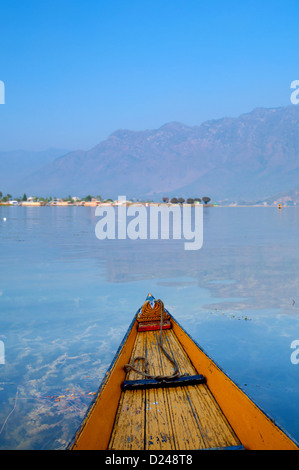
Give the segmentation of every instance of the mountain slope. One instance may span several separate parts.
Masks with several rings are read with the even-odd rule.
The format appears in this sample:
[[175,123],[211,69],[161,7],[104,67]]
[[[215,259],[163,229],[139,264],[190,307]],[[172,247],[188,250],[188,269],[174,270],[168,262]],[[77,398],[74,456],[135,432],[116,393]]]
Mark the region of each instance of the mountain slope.
[[66,153],[66,150],[52,148],[44,151],[27,151],[21,150],[0,152],[0,189],[3,194],[9,193],[17,196],[21,195],[21,190],[26,191],[28,187],[22,183],[23,179],[28,177],[28,175],[35,171],[42,169],[47,164],[54,161],[58,157]]
[[119,130],[89,151],[79,151],[71,152],[51,162],[24,180],[27,191],[47,195],[63,196],[69,194],[80,196],[90,194],[116,198],[119,194],[129,197],[146,197],[160,200],[163,195],[173,195],[187,197],[208,195],[214,200],[227,198],[242,199],[260,199],[279,192],[293,189],[298,185],[299,167],[299,107],[290,106],[281,108],[269,109],[260,108],[236,118],[226,118],[206,122],[199,126],[188,126],[175,122],[166,124],[158,129],[137,132],[126,130]]

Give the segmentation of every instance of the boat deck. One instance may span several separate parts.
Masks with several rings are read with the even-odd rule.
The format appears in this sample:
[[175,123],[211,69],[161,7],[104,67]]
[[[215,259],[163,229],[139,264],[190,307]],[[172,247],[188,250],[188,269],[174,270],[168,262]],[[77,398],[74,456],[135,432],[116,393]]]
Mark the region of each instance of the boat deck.
[[[206,384],[177,386],[172,388],[157,388],[142,390],[127,390],[122,392],[108,449],[115,450],[183,450],[239,447],[241,444],[208,388]],[[149,362],[149,372],[153,375],[171,375],[173,371],[173,366],[160,349],[158,344],[160,331],[137,332],[131,359],[140,356],[146,356]],[[163,330],[163,344],[170,354],[175,356],[181,374],[198,375],[173,330]],[[126,380],[139,380],[143,378],[131,369],[126,376]],[[136,361],[136,365],[142,370],[143,361]]]

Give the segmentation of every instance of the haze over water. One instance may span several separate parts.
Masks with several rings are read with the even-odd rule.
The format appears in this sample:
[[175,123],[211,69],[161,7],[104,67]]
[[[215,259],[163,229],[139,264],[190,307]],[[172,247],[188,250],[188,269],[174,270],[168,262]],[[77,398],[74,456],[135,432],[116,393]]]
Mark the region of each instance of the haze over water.
[[299,209],[292,206],[279,211],[275,208],[247,207],[214,207],[204,209],[204,240],[202,250],[184,251],[184,240],[98,240],[95,235],[96,216],[94,207],[5,207],[0,209],[0,339],[5,345],[5,364],[0,364],[0,449],[63,449],[75,432],[135,313],[150,292],[164,301],[165,305],[178,321],[219,365],[272,417],[298,441],[299,437],[299,366],[291,363],[291,342],[299,338],[299,252],[298,248]]

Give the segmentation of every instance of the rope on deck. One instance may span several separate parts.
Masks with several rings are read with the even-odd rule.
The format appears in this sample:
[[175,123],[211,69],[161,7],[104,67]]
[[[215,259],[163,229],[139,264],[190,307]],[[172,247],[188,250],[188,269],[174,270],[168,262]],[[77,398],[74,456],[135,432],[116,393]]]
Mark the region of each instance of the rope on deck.
[[[180,376],[178,365],[176,360],[170,356],[163,346],[163,342],[162,331],[163,324],[164,304],[162,300],[159,299],[155,301],[160,304],[161,310],[160,332],[158,345],[166,357],[174,366],[174,370],[172,375],[157,375],[157,376],[149,374],[149,362],[145,356],[140,356],[133,358],[129,364],[125,364],[124,368],[127,373],[132,370],[138,374],[150,379],[154,379],[158,381],[169,380]],[[133,365],[139,360],[144,360],[144,371],[142,371]]]

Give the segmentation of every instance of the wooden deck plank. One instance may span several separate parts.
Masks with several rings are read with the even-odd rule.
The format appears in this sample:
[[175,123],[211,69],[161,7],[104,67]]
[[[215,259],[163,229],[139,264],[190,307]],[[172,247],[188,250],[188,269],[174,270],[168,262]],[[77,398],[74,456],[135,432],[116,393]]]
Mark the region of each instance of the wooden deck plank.
[[[146,353],[145,352],[146,347],[145,344],[146,337],[145,335],[137,334],[136,340],[134,346],[131,357],[131,360],[136,357],[144,357]],[[126,376],[126,380],[137,380],[143,377],[136,372],[132,370],[130,370],[127,374]],[[139,369],[143,371],[144,371],[144,361],[140,360],[139,360],[135,362],[134,366]]]
[[170,391],[172,393],[167,393],[168,405],[170,412],[173,431],[175,438],[175,450],[184,449],[196,449],[205,447],[204,442],[193,415],[193,411],[187,399],[186,392],[182,389],[184,388],[188,389],[190,387],[179,387]]
[[[187,406],[183,411],[181,386],[172,390],[151,390],[147,391],[146,398],[147,405],[146,412],[146,436],[148,436],[146,447],[147,450],[164,450],[188,448],[190,444],[192,448],[196,448],[194,441],[196,430],[190,414],[191,409]],[[152,365],[156,374],[169,375],[173,374],[173,366],[160,349],[158,344],[159,332],[151,332],[147,340],[147,355],[152,358]],[[180,344],[176,342],[172,331],[163,331],[163,344],[169,354],[176,358],[181,373],[191,373],[196,372],[187,360]]]
[[205,443],[204,448],[221,447],[239,445],[240,443],[208,388],[205,384],[204,384],[193,387],[186,387],[185,393],[187,394],[189,402],[194,414],[195,419],[203,437]]
[[[145,419],[146,427],[145,431],[146,435],[145,450],[163,450],[167,445],[169,449],[174,448],[174,439],[172,430],[167,397],[163,389],[145,390],[145,400],[146,404],[145,408],[146,414]],[[161,357],[161,351],[158,344],[159,332],[153,331],[146,334],[146,352],[150,365],[151,370],[154,375],[169,375],[173,373],[173,366],[164,355]]]
[[146,437],[145,446],[145,450],[156,450],[171,449],[175,448],[174,435],[172,428],[167,397],[164,389],[152,389],[146,391],[145,426],[146,424],[145,431]]
[[144,392],[136,390],[138,391],[128,391],[122,394],[111,439],[109,445],[110,450],[144,450],[144,421],[145,417],[144,408]]
[[[122,449],[123,450],[143,450],[144,446],[144,421],[145,417],[144,404],[144,392],[136,390],[122,393],[112,434],[109,445],[109,449],[114,450]],[[131,359],[137,357],[145,355],[145,347],[144,338],[138,334],[133,349]],[[130,370],[125,377],[131,380],[136,380],[140,378],[139,374],[132,370]],[[135,366],[143,370],[144,363],[141,361],[136,361]]]
[[198,373],[194,367],[191,362],[178,339],[171,329],[168,334],[165,334],[163,340],[168,346],[168,350],[172,352],[172,357],[176,359],[179,367],[180,374],[196,375]]
[[[163,388],[155,389],[127,391],[123,392],[120,402],[110,443],[108,449],[121,450],[142,450],[175,450],[238,446],[240,443],[206,385],[202,384],[167,389]],[[165,356],[159,347],[159,331],[139,332],[131,357],[146,356],[149,362],[149,374],[154,375],[171,375],[173,371],[173,365]],[[163,344],[166,349],[177,361],[180,373],[192,375],[197,373],[173,331],[169,330],[163,330]],[[125,380],[136,380],[144,378],[133,371],[129,371]],[[143,370],[143,361],[134,363]]]

